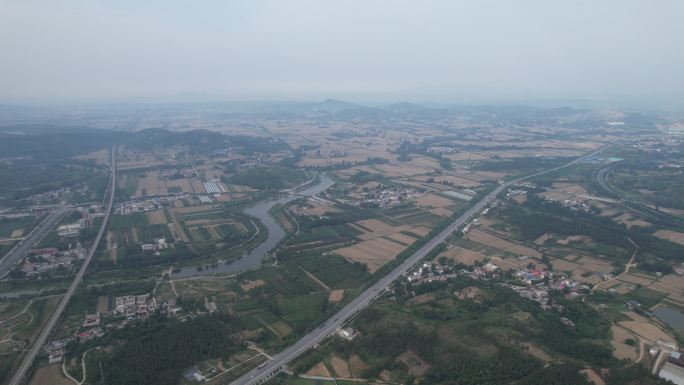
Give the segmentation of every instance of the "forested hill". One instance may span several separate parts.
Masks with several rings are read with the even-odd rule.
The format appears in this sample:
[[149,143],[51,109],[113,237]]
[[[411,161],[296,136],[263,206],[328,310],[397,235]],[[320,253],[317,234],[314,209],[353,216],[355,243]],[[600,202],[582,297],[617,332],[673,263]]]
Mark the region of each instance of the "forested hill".
[[114,144],[119,144],[134,148],[148,148],[156,146],[166,148],[174,146],[186,146],[192,151],[209,151],[231,147],[241,152],[250,153],[257,151],[271,151],[288,148],[285,143],[276,139],[270,139],[246,136],[230,136],[207,130],[197,130],[181,132],[176,132],[158,128],[154,128],[133,132],[127,132],[76,128],[74,129],[61,129],[54,132],[29,130],[30,133],[0,133],[0,153],[5,157],[29,157],[36,160],[47,159],[62,159],[89,153],[103,148],[107,148]]

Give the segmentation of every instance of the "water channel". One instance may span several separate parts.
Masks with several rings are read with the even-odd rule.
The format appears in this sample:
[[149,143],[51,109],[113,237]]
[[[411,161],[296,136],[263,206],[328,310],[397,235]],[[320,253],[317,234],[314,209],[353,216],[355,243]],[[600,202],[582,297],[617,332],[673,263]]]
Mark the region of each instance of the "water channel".
[[286,234],[284,229],[280,225],[269,213],[272,208],[278,204],[282,205],[290,202],[302,196],[314,196],[330,188],[335,182],[326,175],[321,174],[316,185],[307,188],[293,194],[284,195],[274,199],[264,200],[260,201],[244,210],[243,212],[249,216],[257,218],[267,230],[268,234],[265,240],[239,259],[233,261],[221,263],[199,270],[195,267],[189,267],[183,268],[178,272],[172,274],[172,279],[185,278],[195,276],[202,276],[216,274],[224,274],[235,273],[248,270],[260,266],[265,256],[271,251],[284,239]]

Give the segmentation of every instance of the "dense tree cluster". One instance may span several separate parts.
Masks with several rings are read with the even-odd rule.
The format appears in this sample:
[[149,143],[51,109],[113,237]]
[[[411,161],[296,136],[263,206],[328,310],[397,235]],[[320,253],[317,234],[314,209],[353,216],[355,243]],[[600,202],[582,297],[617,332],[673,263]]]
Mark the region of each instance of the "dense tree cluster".
[[150,320],[134,335],[128,337],[113,353],[112,358],[103,366],[104,383],[114,385],[137,385],[144,384],[173,385],[177,384],[183,370],[200,361],[216,357],[226,357],[240,348],[239,343],[229,335],[238,330],[240,323],[236,320],[224,315],[204,316],[184,322],[169,320]]

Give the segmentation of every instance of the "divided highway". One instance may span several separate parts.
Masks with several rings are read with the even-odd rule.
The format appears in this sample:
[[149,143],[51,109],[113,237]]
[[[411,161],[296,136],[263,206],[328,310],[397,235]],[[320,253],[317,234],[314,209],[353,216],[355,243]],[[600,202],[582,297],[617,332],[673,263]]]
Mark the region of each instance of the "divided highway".
[[32,363],[42,348],[65,309],[70,299],[73,295],[86,272],[108,223],[112,211],[113,203],[116,187],[116,149],[112,147],[111,166],[111,179],[108,190],[108,202],[105,216],[97,235],[87,255],[69,288],[38,337],[34,343],[18,369],[14,374],[8,385],[20,385]]
[[52,212],[35,228],[15,247],[0,261],[0,278],[4,277],[9,273],[16,262],[24,258],[27,254],[50,230],[56,224],[57,224],[70,209],[69,207],[63,206]]
[[287,348],[275,355],[262,367],[253,369],[231,383],[235,385],[249,385],[262,383],[278,373],[286,365],[333,333],[351,317],[363,309],[386,289],[397,279],[405,274],[454,232],[464,225],[493,201],[499,193],[513,184],[538,176],[556,171],[576,164],[589,157],[594,156],[608,147],[604,147],[591,153],[558,167],[547,170],[506,182],[500,185],[475,204],[448,226],[405,260],[397,267],[354,299],[326,322]]

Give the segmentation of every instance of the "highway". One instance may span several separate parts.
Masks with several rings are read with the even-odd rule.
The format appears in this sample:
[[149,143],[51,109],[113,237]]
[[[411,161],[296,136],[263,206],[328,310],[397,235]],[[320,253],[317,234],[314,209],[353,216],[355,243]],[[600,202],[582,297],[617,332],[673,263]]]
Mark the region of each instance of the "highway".
[[70,207],[62,206],[51,212],[37,227],[30,232],[28,236],[9,252],[6,255],[0,262],[0,278],[4,277],[9,273],[16,262],[22,260],[27,254],[64,216],[70,209]]
[[73,295],[86,272],[108,223],[112,211],[113,203],[116,188],[116,149],[112,147],[111,164],[111,178],[108,190],[108,203],[105,216],[97,235],[87,255],[73,281],[45,326],[25,357],[9,383],[9,385],[17,385],[21,384],[27,372],[60,318],[66,307],[70,299]]
[[286,365],[308,350],[318,344],[344,324],[348,319],[366,307],[371,301],[377,297],[395,281],[409,271],[431,251],[445,240],[455,231],[464,225],[492,202],[500,192],[512,185],[527,179],[556,171],[576,164],[588,157],[594,156],[608,147],[604,147],[591,153],[560,166],[503,183],[489,193],[438,234],[431,239],[397,267],[363,292],[334,315],[327,321],[292,345],[275,355],[263,367],[253,369],[231,383],[235,385],[249,385],[262,383],[278,373]]

